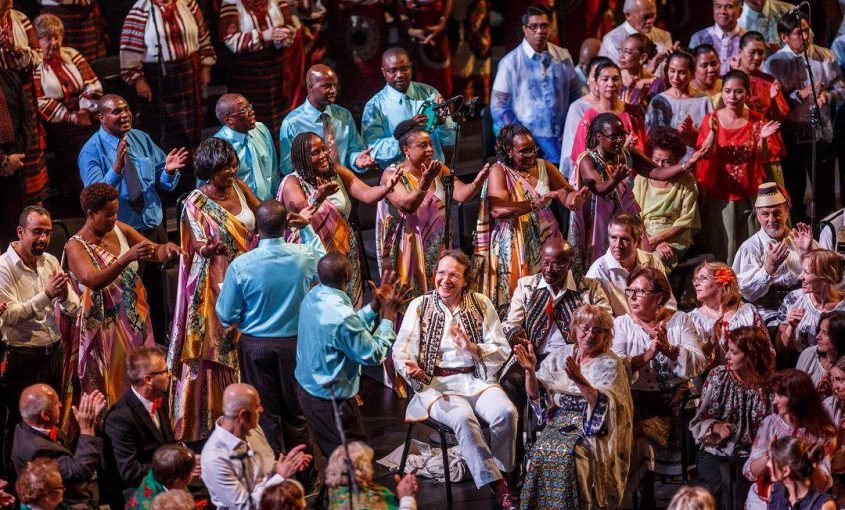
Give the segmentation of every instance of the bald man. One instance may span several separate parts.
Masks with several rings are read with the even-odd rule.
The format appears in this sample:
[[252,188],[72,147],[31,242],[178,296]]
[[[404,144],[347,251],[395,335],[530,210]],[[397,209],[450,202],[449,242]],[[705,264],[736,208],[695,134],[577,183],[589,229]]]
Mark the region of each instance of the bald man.
[[575,71],[582,88],[582,95],[589,94],[589,89],[587,88],[588,76],[588,69],[590,61],[598,55],[601,45],[601,40],[594,38],[587,38],[582,43],[579,51],[578,62],[576,66]]
[[[225,94],[219,98],[215,108],[215,114],[222,127],[214,136],[229,141],[238,155],[239,165],[236,176],[247,184],[260,200],[275,198],[281,179],[274,141],[269,129],[262,123],[256,121],[256,115],[251,103],[241,94]],[[197,188],[205,182],[198,180]]]
[[263,409],[258,393],[252,385],[236,383],[228,386],[223,395],[223,415],[217,421],[214,429],[203,448],[201,457],[202,477],[214,505],[220,510],[246,510],[258,508],[263,493],[267,488],[280,484],[286,479],[307,468],[313,458],[304,452],[305,445],[301,444],[288,450],[287,455],[283,454],[276,458],[262,430],[258,425]]
[[291,143],[298,134],[305,132],[313,132],[322,137],[334,161],[359,173],[364,173],[374,162],[370,152],[357,128],[351,113],[348,109],[336,104],[338,77],[330,67],[317,63],[306,72],[306,83],[307,97],[304,102],[285,117],[280,130],[280,166],[285,175],[292,173],[290,153]]
[[80,433],[75,451],[71,449],[71,442],[63,432],[58,429],[62,405],[56,392],[47,384],[36,384],[23,389],[19,401],[19,408],[23,421],[16,427],[11,457],[16,473],[20,474],[30,460],[44,457],[56,459],[65,489],[63,502],[71,507],[96,508],[98,503],[95,499],[95,476],[102,452],[103,440],[95,435],[95,421],[106,405],[105,397],[97,391],[90,394],[83,394],[78,405],[72,409],[79,426]]
[[[362,131],[364,137],[373,148],[372,154],[378,164],[383,168],[404,158],[397,140],[393,138],[394,130],[402,121],[413,118],[424,126],[426,120],[425,116],[419,114],[420,107],[426,101],[441,102],[443,99],[438,91],[429,85],[412,81],[413,67],[408,53],[403,48],[393,47],[383,53],[381,71],[386,83],[385,87],[371,98],[365,106],[362,119]],[[450,118],[435,128],[431,134],[431,140],[434,147],[434,159],[446,163],[443,147],[455,144],[455,124]]]
[[619,52],[626,37],[637,32],[642,33],[654,42],[657,48],[658,55],[665,55],[667,51],[674,47],[670,33],[655,26],[657,11],[655,0],[625,0],[623,10],[626,21],[609,32],[603,38],[599,55],[608,57],[618,64],[619,60]]

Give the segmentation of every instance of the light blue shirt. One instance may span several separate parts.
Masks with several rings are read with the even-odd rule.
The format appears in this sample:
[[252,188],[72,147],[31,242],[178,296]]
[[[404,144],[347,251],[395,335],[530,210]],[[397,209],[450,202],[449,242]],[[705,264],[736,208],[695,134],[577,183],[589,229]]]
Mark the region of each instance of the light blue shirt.
[[[418,112],[423,102],[427,100],[442,101],[440,94],[432,86],[412,81],[405,94],[387,85],[370,99],[365,106],[362,119],[362,133],[368,144],[373,147],[372,156],[383,169],[400,160],[404,157],[397,139],[393,139],[393,132],[397,125],[403,121],[414,117]],[[434,159],[446,163],[442,147],[455,144],[455,124],[450,118],[445,123],[437,127],[430,135],[434,148]]]
[[[256,122],[256,127],[245,134],[234,130],[225,125],[213,136],[225,140],[231,143],[235,150],[239,159],[239,166],[236,176],[243,181],[256,195],[259,200],[264,200],[275,198],[281,181],[278,162],[275,153],[275,146],[269,129],[262,122]],[[197,188],[206,182],[197,179]]]
[[831,49],[836,57],[837,63],[844,74],[845,72],[845,35],[841,35],[833,41]]
[[777,29],[777,25],[781,17],[795,7],[795,5],[779,0],[767,0],[764,5],[762,10],[758,12],[752,9],[746,4],[743,5],[742,12],[737,23],[747,31],[757,31],[763,35],[767,43],[783,46],[783,43],[779,36]]
[[171,174],[165,171],[165,154],[145,132],[135,129],[130,130],[125,136],[129,145],[127,153],[137,169],[142,189],[145,206],[140,215],[129,205],[129,194],[125,182],[124,173],[117,174],[111,169],[116,157],[116,150],[120,139],[108,133],[102,126],[84,145],[78,156],[78,165],[81,179],[85,187],[97,182],[104,182],[118,189],[118,219],[137,230],[146,230],[155,228],[162,223],[163,211],[160,199],[155,189],[156,184],[163,190],[172,191],[179,182],[180,175],[178,171]]
[[560,161],[560,150],[566,116],[570,103],[581,97],[581,84],[576,74],[572,58],[566,49],[549,43],[546,51],[537,54],[524,38],[521,44],[502,58],[499,64],[492,89],[490,108],[496,133],[505,125],[513,123],[521,124],[531,131],[536,143],[543,151],[544,160]]
[[358,393],[360,380],[360,365],[379,366],[387,359],[389,350],[396,337],[391,320],[382,319],[374,333],[370,334],[378,317],[369,304],[356,313],[352,307],[351,299],[344,291],[320,284],[313,288],[305,297],[300,308],[295,375],[297,381],[306,392],[318,398],[329,399],[331,395],[324,385],[332,383],[337,399],[349,399]]
[[241,332],[258,338],[279,338],[296,336],[299,318],[300,304],[311,287],[318,283],[317,263],[326,252],[320,239],[310,225],[299,231],[304,244],[289,243],[280,238],[262,239],[256,248],[234,259],[227,270],[222,288],[215,307],[216,312],[225,327],[236,323]]
[[307,98],[302,104],[288,114],[283,121],[280,130],[280,165],[285,176],[293,171],[291,165],[290,152],[292,141],[298,134],[311,131],[318,134],[325,140],[324,125],[321,117],[322,113],[326,113],[333,128],[335,143],[339,161],[342,165],[359,173],[364,173],[368,169],[355,167],[354,163],[359,154],[367,148],[365,141],[359,132],[350,111],[344,107],[334,104],[328,105],[324,112],[320,112]]

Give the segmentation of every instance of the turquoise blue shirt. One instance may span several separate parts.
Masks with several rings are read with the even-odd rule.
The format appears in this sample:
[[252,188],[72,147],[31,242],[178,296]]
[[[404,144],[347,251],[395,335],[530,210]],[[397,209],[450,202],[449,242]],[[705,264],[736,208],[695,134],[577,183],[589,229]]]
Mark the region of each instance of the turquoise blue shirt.
[[234,259],[227,270],[215,310],[224,326],[236,324],[242,333],[261,338],[276,338],[296,336],[301,302],[312,286],[318,283],[317,263],[326,252],[319,238],[310,225],[299,231],[304,244],[289,243],[280,238],[262,239],[256,248],[241,255]]
[[[256,195],[259,200],[264,200],[275,198],[281,181],[274,143],[269,129],[262,122],[256,122],[256,127],[245,134],[231,129],[227,126],[223,126],[214,136],[226,140],[232,144],[239,158],[239,166],[236,176],[243,181]],[[197,187],[201,186],[205,181],[197,179]]]
[[171,174],[164,171],[166,156],[147,134],[140,130],[132,129],[125,136],[129,145],[127,153],[136,167],[141,184],[144,201],[144,208],[139,215],[129,204],[129,196],[123,173],[117,174],[112,169],[120,139],[110,134],[102,126],[84,145],[78,156],[78,165],[81,179],[85,187],[97,182],[104,182],[118,189],[118,219],[137,230],[147,230],[157,227],[163,220],[163,211],[161,202],[156,190],[156,186],[171,192],[179,181],[180,175],[178,171]]
[[371,334],[378,316],[368,305],[356,313],[352,307],[351,298],[343,291],[320,284],[310,290],[300,306],[299,329],[297,347],[295,377],[303,389],[315,397],[329,399],[331,393],[323,386],[332,382],[337,399],[348,399],[358,394],[361,365],[380,366],[387,358],[389,350],[396,337],[391,320],[381,320],[375,332]]
[[[417,114],[422,103],[426,100],[442,101],[440,94],[432,86],[412,81],[405,94],[387,85],[370,99],[365,106],[362,119],[362,133],[368,144],[374,148],[370,155],[384,168],[404,158],[397,140],[393,138],[393,131],[399,123],[413,117]],[[455,144],[455,123],[449,118],[445,123],[437,127],[431,135],[435,153],[434,158],[445,163],[445,157],[442,146]]]
[[[333,104],[326,107],[325,111],[328,115],[335,135],[335,143],[340,163],[358,173],[366,173],[366,168],[357,168],[354,163],[359,154],[367,148],[366,144],[357,127],[350,111],[339,105]],[[307,98],[304,103],[289,113],[283,121],[280,130],[280,166],[285,175],[292,173],[290,150],[293,139],[300,133],[315,132],[325,140],[323,120],[319,117],[323,112],[318,111]]]

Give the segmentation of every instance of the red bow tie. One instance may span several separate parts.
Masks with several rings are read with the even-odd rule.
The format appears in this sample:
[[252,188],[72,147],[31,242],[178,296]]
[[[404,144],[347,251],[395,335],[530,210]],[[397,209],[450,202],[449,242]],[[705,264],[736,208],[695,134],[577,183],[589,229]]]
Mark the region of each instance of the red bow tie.
[[57,441],[58,437],[59,431],[58,427],[54,426],[49,429],[48,434],[51,440],[53,441]]
[[159,397],[152,401],[151,407],[150,414],[155,414],[162,404],[162,397]]

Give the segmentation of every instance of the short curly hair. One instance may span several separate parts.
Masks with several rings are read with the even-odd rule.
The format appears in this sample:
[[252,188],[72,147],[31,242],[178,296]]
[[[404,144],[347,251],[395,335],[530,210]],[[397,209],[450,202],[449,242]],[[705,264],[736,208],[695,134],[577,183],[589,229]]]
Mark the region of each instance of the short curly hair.
[[510,155],[513,148],[514,139],[518,136],[524,135],[533,136],[530,130],[521,124],[507,124],[501,128],[496,140],[495,149],[497,161],[509,167],[513,167],[514,163]]
[[116,188],[106,183],[98,182],[85,187],[82,191],[80,197],[80,203],[84,212],[89,213],[97,212],[101,210],[110,202],[118,199],[118,192]]
[[64,25],[60,18],[52,14],[41,14],[32,21],[38,38],[43,38],[56,35],[64,35]]
[[687,148],[686,144],[683,140],[678,130],[665,126],[656,128],[649,133],[647,143],[648,154],[651,156],[655,149],[660,149],[669,151],[672,155],[675,161],[679,161],[685,156]]
[[216,174],[228,168],[233,164],[237,166],[239,163],[239,159],[235,150],[231,143],[226,140],[215,137],[211,137],[201,142],[197,148],[194,158],[194,170],[197,178],[206,181]]
[[15,488],[20,501],[31,506],[54,491],[62,486],[62,481],[58,463],[55,459],[47,458],[36,458],[26,464],[25,468],[20,474],[16,482]]

